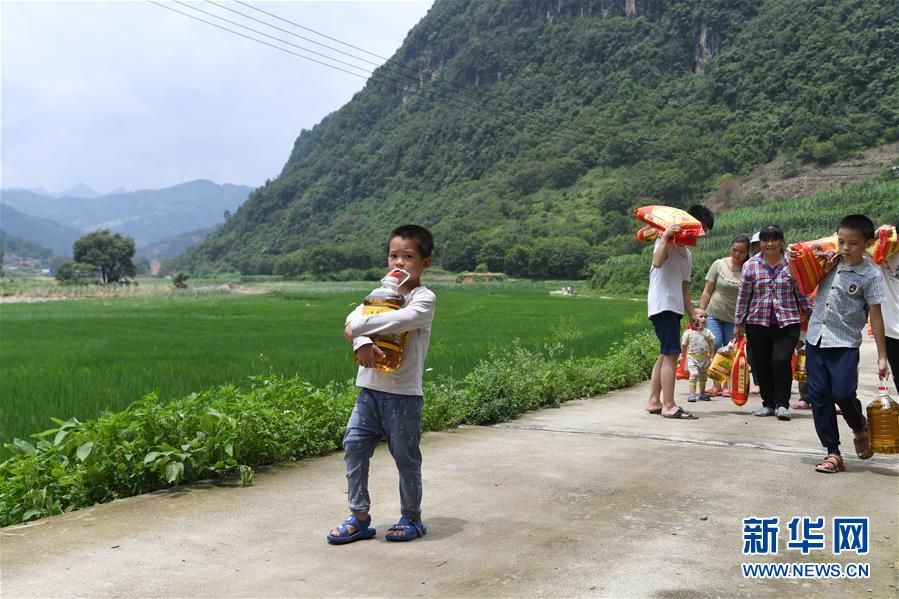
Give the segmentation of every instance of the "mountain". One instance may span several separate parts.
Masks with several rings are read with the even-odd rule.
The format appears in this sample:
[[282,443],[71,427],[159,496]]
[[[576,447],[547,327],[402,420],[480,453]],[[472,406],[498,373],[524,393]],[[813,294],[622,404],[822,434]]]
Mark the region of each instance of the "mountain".
[[135,260],[158,260],[162,261],[169,260],[183,254],[190,248],[202,242],[215,228],[208,228],[190,231],[173,237],[162,240],[146,246],[138,247],[135,256]]
[[10,234],[0,228],[0,248],[7,259],[12,256],[20,258],[30,259],[44,261],[49,261],[53,256],[53,250]]
[[394,226],[409,221],[431,227],[437,239],[436,263],[454,271],[482,265],[516,275],[563,276],[583,274],[589,263],[600,263],[621,247],[634,250],[632,209],[637,205],[662,203],[681,207],[710,198],[720,183],[784,154],[797,164],[830,162],[899,138],[899,14],[892,0],[793,0],[437,0],[386,65],[381,66],[349,103],[299,135],[279,177],[253,192],[233,217],[177,262],[180,268],[198,272],[238,270],[245,273],[294,272],[382,263],[384,235]]
[[0,226],[6,234],[31,242],[50,249],[58,256],[72,256],[72,248],[74,241],[84,234],[80,231],[60,224],[54,221],[25,214],[6,204],[0,202]]
[[205,180],[196,180],[160,190],[142,190],[107,195],[93,198],[69,197],[52,198],[21,190],[0,190],[0,200],[22,212],[38,217],[53,220],[83,232],[104,228],[133,237],[139,248],[193,230],[213,227],[224,220],[224,213],[236,210],[244,201],[252,189],[245,186],[226,184],[221,185]]
[[104,194],[95,191],[83,183],[80,183],[71,188],[55,194],[55,197],[64,197],[87,198],[95,198],[100,197]]
[[[34,188],[24,188],[18,187],[8,188],[4,190],[8,192],[17,191],[27,191],[39,195],[55,198],[60,198],[65,196],[87,198],[95,198],[104,195],[95,191],[85,184],[80,183],[70,188],[60,192],[52,192],[41,186]],[[124,191],[123,187],[119,189]]]

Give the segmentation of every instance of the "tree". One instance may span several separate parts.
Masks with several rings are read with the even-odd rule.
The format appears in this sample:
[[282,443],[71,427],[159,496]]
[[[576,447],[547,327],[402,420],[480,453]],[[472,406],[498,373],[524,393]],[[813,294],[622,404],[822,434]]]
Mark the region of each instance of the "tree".
[[94,281],[97,274],[96,266],[90,264],[86,264],[77,262],[67,261],[62,264],[57,268],[55,277],[61,284],[68,285],[86,284]]
[[579,278],[583,276],[591,248],[587,242],[579,238],[571,237],[558,237],[554,238],[542,238],[535,241],[530,258],[530,270],[533,275],[539,278],[550,278],[554,277],[567,278]]
[[96,270],[101,283],[105,284],[119,281],[125,277],[133,277],[136,273],[136,268],[132,260],[135,253],[135,244],[133,239],[104,229],[92,232],[75,241],[73,245],[74,262],[92,265]]

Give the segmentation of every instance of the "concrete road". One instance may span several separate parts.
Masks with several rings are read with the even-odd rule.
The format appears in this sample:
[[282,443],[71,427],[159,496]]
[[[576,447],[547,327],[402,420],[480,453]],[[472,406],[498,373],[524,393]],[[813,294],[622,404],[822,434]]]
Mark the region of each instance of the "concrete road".
[[[726,399],[690,405],[702,417],[696,421],[671,421],[642,411],[648,389],[645,385],[533,413],[512,423],[426,434],[423,443],[427,537],[410,543],[387,543],[382,534],[399,517],[396,472],[383,445],[374,456],[371,480],[376,539],[344,546],[326,545],[324,535],[345,516],[345,486],[341,453],[260,470],[251,488],[233,484],[199,484],[123,500],[0,531],[0,596],[258,597],[284,596],[567,597],[784,597],[898,597],[899,531],[897,524],[899,457],[879,455],[864,463],[854,457],[849,429],[841,422],[848,472],[827,476],[812,469],[822,455],[809,412],[798,413],[791,423],[749,415],[759,397],[740,409]],[[743,563],[868,563],[869,579],[746,579],[741,572]],[[779,554],[772,556],[743,556],[743,517],[780,517]],[[831,554],[833,517],[869,516],[869,554]],[[806,555],[787,548],[787,522],[794,516],[826,517],[825,548]],[[865,405],[874,394],[873,343],[865,340],[860,395]],[[686,388],[679,382],[678,399],[685,407]]]

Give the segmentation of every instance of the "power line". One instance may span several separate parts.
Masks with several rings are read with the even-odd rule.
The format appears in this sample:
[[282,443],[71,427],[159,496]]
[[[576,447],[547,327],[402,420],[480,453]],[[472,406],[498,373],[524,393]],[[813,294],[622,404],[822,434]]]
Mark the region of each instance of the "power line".
[[202,13],[230,24],[253,32],[268,38],[312,54],[362,71],[370,75],[371,73],[363,68],[353,64],[340,60],[310,49],[292,43],[270,35],[252,28],[211,13],[193,5],[179,0],[171,0],[172,2]]
[[[413,68],[400,64],[396,61],[358,47],[333,37],[243,2],[234,0],[239,4],[253,9],[266,15],[348,47],[381,59],[386,62],[382,65],[369,60],[286,30],[210,0],[205,1],[262,24],[356,59],[376,66],[400,77],[409,77],[416,81],[421,74]],[[477,100],[466,95],[467,88],[440,80],[430,80],[430,86],[441,88],[449,87],[452,92],[460,93],[461,97],[457,96],[441,95],[446,99],[460,104],[466,102],[470,111],[475,111],[492,117],[505,116],[522,122],[533,129],[539,128],[539,132],[568,140],[578,144],[589,140],[584,137],[571,137],[550,127],[554,126],[544,122],[539,122],[517,114],[517,106],[501,97],[494,100],[511,107],[497,114],[497,108],[489,109],[479,104]]]
[[263,10],[255,6],[239,0],[233,0],[237,3],[270,16],[274,18],[292,25],[301,29],[307,31],[356,50],[370,55],[385,61],[390,61],[390,59],[347,43],[294,22]]
[[172,11],[187,17],[207,24],[222,30],[287,53],[345,73],[365,79],[367,79],[366,75],[352,72],[333,65],[328,64],[289,50],[252,37],[189,14],[178,10],[161,3],[154,0],[146,0],[150,3]]
[[[349,74],[368,80],[378,80],[377,78],[401,85],[405,85],[403,81],[386,77],[379,73],[370,72],[354,65],[349,65],[364,72],[364,74],[355,73],[347,70],[303,55],[269,43],[222,26],[193,15],[186,13],[152,0],[146,0],[149,2],[190,18],[245,38],[313,62]],[[229,21],[228,22],[292,46],[308,51],[303,48],[248,27]],[[446,101],[456,102],[457,107],[464,110],[469,108],[458,103],[457,99],[444,97]]]
[[[388,65],[395,66],[408,72],[415,78],[419,78],[419,73],[410,67],[398,63],[394,60],[366,50],[277,15],[240,0],[232,0],[236,3],[247,7],[281,21],[358,51],[386,61],[381,65],[383,69]],[[441,85],[448,86],[454,91],[463,95],[465,99],[474,103],[476,109],[483,108],[478,105],[476,100],[464,95],[469,91],[465,87],[439,80],[431,80],[431,84],[437,86]],[[511,101],[500,98],[494,99],[506,106],[506,111],[512,114],[515,119],[528,120],[517,115],[518,106]],[[377,64],[362,58],[336,49],[301,36],[305,40],[310,41],[371,64]],[[266,25],[283,31],[284,30],[275,26],[219,4],[226,9]],[[588,138],[566,138],[577,143],[588,140]],[[551,131],[546,132],[565,138],[564,134]],[[217,4],[211,0],[205,0],[210,3]]]
[[[366,73],[360,74],[286,49],[176,9],[154,0],[147,0],[151,3],[241,37],[342,72],[362,78],[377,81],[393,83],[402,87],[408,84],[405,81],[386,76],[383,71],[394,72],[389,68],[381,67],[381,71],[371,72],[364,68],[292,43],[249,27],[176,0],[177,3],[202,13],[295,48]],[[547,123],[539,123],[511,112],[499,113],[487,109],[475,104],[465,104],[464,101],[475,102],[466,96],[460,98],[447,95],[435,86],[428,86],[430,90],[422,89],[452,104],[463,111],[493,118],[509,117],[538,132],[580,144],[588,138],[572,138],[560,132],[548,129],[554,126]],[[347,46],[377,57],[382,57],[347,43],[278,17],[260,9],[255,9],[269,15]],[[372,63],[364,59],[305,38],[302,38],[359,60]],[[234,10],[226,9],[278,30],[284,30]],[[418,73],[408,67],[403,67],[415,73],[417,79]]]
[[[360,57],[298,34],[269,23],[228,7],[222,3],[217,3],[210,0],[204,0],[208,3],[269,27],[331,50],[367,63],[376,67],[381,66],[381,63],[374,62]],[[255,9],[276,18],[280,18],[259,9]],[[301,28],[307,29],[302,26],[288,21],[287,22]],[[318,36],[328,37],[322,34],[315,32]]]

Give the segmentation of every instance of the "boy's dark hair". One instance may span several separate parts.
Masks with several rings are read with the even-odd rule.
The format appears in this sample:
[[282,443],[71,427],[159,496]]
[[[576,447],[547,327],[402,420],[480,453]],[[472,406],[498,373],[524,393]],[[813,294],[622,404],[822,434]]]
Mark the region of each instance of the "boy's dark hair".
[[838,225],[837,229],[849,229],[857,231],[862,234],[863,238],[867,241],[873,239],[875,235],[875,228],[873,222],[866,216],[862,214],[851,214],[842,218]]
[[688,208],[687,212],[701,223],[705,231],[710,231],[713,227],[715,219],[712,211],[703,205],[697,204]]
[[390,241],[395,237],[400,237],[404,239],[410,239],[415,241],[423,258],[432,256],[434,248],[434,240],[432,234],[426,229],[418,225],[408,224],[393,229],[390,234],[387,241],[388,251]]
[[782,228],[776,224],[768,224],[759,231],[759,238],[761,241],[772,240],[784,240],[784,234]]
[[733,240],[731,244],[732,245],[736,243],[744,244],[749,252],[751,244],[749,237],[742,235],[737,235]]

